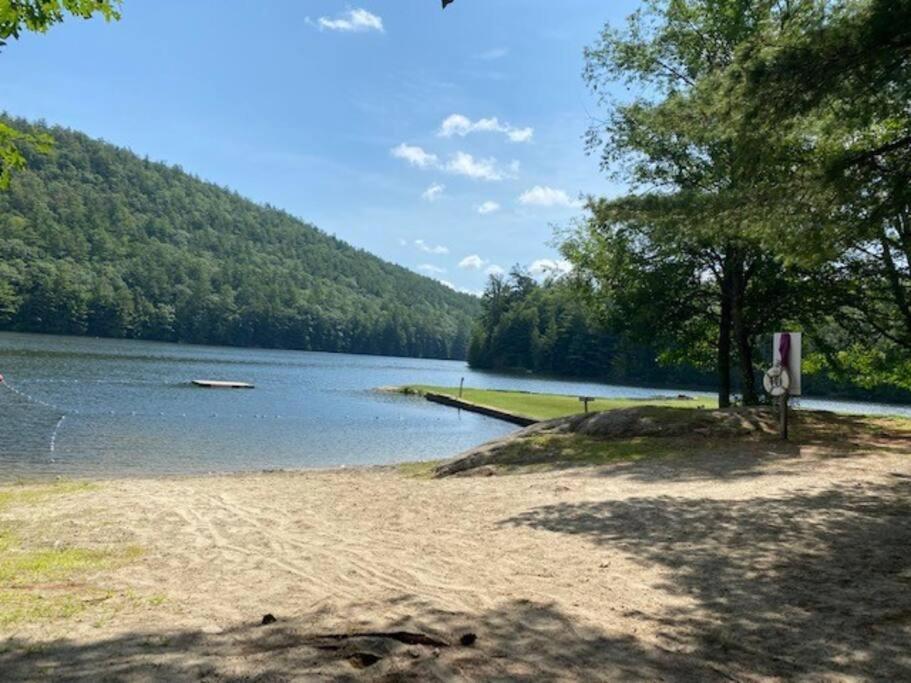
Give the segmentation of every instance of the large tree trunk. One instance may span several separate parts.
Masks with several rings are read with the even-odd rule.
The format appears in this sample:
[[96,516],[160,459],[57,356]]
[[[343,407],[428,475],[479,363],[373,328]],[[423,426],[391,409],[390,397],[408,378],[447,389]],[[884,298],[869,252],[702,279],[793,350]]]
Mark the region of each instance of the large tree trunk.
[[750,330],[746,323],[744,313],[747,285],[744,260],[739,255],[732,260],[731,318],[734,340],[736,345],[742,395],[744,405],[758,405],[758,396],[755,385],[753,350]]
[[[737,350],[739,372],[744,405],[757,405],[759,401],[755,383],[755,374],[752,342],[749,334],[735,325],[734,333]],[[734,320],[738,316],[734,315]]]
[[719,326],[717,366],[718,380],[718,403],[720,408],[730,407],[731,383],[731,369],[730,365],[731,353],[731,330],[732,304],[731,289],[732,281],[727,259],[723,267],[723,276],[720,283],[721,306]]
[[911,279],[911,227],[908,216],[899,215],[891,224],[892,232],[884,226],[880,237],[881,257],[885,280],[903,324],[898,325],[903,330],[896,335],[896,342],[911,348],[911,301],[909,301],[908,284]]

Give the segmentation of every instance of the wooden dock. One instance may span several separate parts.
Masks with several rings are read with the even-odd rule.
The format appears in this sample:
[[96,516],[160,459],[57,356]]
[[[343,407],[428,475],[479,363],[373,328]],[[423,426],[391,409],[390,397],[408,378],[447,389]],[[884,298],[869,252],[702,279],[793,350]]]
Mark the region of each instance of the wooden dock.
[[242,389],[250,389],[254,388],[254,385],[250,383],[231,381],[212,380],[192,380],[192,384],[199,387],[208,388],[219,388]]
[[528,417],[486,406],[475,404],[458,398],[443,394],[432,393],[427,393],[423,394],[425,399],[432,402],[480,414],[515,424],[524,427],[535,424],[539,421]]

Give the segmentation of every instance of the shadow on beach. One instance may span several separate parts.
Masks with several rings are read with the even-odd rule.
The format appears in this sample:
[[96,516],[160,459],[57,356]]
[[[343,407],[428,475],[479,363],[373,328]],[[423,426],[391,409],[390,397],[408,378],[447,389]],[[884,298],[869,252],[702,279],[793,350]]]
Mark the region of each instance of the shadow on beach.
[[646,564],[664,566],[668,576],[659,589],[696,600],[697,607],[639,616],[653,621],[672,641],[682,635],[693,643],[692,659],[726,669],[736,678],[828,676],[888,680],[911,680],[911,657],[907,647],[911,639],[911,481],[897,473],[895,485],[856,485],[819,492],[797,492],[777,497],[723,500],[662,497],[541,506],[501,523],[582,536],[593,542],[629,553]]
[[[427,681],[478,680],[542,681],[611,679],[632,680],[708,680],[719,678],[714,671],[671,651],[647,651],[631,636],[609,635],[575,622],[553,606],[518,600],[479,615],[464,615],[434,608],[410,595],[388,601],[388,609],[412,614],[388,622],[383,630],[392,634],[415,633],[447,642],[445,646],[402,643],[394,637],[349,637],[374,630],[358,624],[341,634],[313,631],[314,623],[324,623],[328,615],[317,613],[280,621],[268,626],[244,625],[213,635],[195,631],[128,633],[115,638],[84,643],[59,640],[36,647],[10,640],[0,647],[0,667],[5,680],[32,681],[53,679],[70,681],[139,680],[172,681],[205,680],[230,681],[347,680]],[[356,624],[357,608],[352,608],[349,614],[335,615],[349,625]],[[468,633],[476,634],[478,640],[470,645],[460,645],[459,638]]]

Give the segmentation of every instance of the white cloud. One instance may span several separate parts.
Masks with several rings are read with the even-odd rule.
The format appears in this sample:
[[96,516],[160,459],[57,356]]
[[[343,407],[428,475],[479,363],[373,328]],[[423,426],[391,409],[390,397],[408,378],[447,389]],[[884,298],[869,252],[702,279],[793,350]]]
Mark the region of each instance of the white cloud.
[[422,168],[434,167],[438,165],[438,156],[427,152],[418,146],[413,146],[403,143],[391,150],[391,153],[394,157],[405,160],[410,164],[417,167]]
[[568,261],[560,259],[561,260],[547,259],[536,259],[529,267],[529,272],[533,275],[537,276],[548,275],[553,275],[560,276],[571,272],[572,266]]
[[509,138],[512,142],[527,142],[532,139],[534,131],[532,127],[527,127],[520,129],[513,129],[508,131],[507,134]]
[[420,147],[403,143],[390,150],[393,157],[405,160],[411,165],[423,169],[438,169],[452,174],[465,176],[473,179],[491,181],[499,181],[517,176],[520,166],[519,162],[514,160],[505,169],[500,166],[495,158],[477,159],[470,154],[460,151],[451,156],[445,165],[441,164],[437,155],[429,152]]
[[408,241],[407,240],[403,238],[399,238],[398,241],[399,245],[402,246],[406,246],[408,245]]
[[433,202],[441,198],[445,189],[444,185],[438,183],[434,183],[423,192],[421,196],[425,200],[429,202]]
[[459,268],[467,269],[480,270],[485,265],[486,261],[476,254],[474,254],[466,257],[461,260],[458,265]]
[[441,274],[446,273],[446,269],[429,264],[422,264],[417,267],[419,271],[420,270],[430,274]]
[[460,151],[455,154],[446,165],[445,170],[451,173],[468,177],[476,180],[495,181],[500,181],[512,175],[518,167],[515,161],[510,167],[509,171],[500,168],[495,158],[482,159],[476,159],[470,154]]
[[529,205],[547,207],[552,207],[557,206],[575,208],[579,206],[579,203],[571,199],[565,191],[545,186],[536,186],[531,189],[523,193],[519,198],[519,202],[524,205]]
[[501,206],[497,202],[488,200],[481,204],[477,209],[478,213],[482,215],[493,213],[500,210]]
[[488,124],[497,125],[494,119],[482,119],[474,123],[469,119],[463,115],[457,114],[452,114],[444,120],[438,133],[439,137],[452,137],[453,135],[464,136],[472,132],[484,130],[495,130],[495,127],[489,127]]
[[458,287],[451,282],[443,279],[438,279],[437,281],[449,288],[457,292],[470,295],[476,297],[481,297],[483,293],[482,291],[468,289],[466,288]]
[[500,276],[504,275],[506,271],[498,265],[492,264],[485,269],[485,275],[492,276]]
[[508,48],[504,47],[496,47],[498,48],[493,48],[476,55],[476,59],[487,61],[491,61],[503,58],[509,54]]
[[448,254],[450,250],[446,247],[441,245],[429,245],[422,239],[418,239],[414,241],[414,245],[420,250],[426,253],[439,255]]
[[461,114],[452,114],[444,120],[438,132],[438,136],[446,138],[457,136],[462,137],[477,132],[498,132],[504,134],[513,142],[528,142],[532,139],[534,131],[532,127],[517,128],[505,123],[501,123],[497,117],[483,118],[473,122],[467,117]]
[[358,8],[349,10],[335,18],[321,17],[317,20],[317,26],[322,30],[327,30],[347,32],[360,32],[373,31],[384,32],[384,28],[382,19],[366,10]]

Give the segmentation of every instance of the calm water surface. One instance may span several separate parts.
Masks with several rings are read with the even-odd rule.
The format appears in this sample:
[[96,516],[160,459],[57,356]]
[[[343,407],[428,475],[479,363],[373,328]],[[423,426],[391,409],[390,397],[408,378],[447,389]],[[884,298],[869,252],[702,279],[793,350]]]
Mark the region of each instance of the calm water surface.
[[[463,376],[467,387],[508,388],[578,395],[644,397],[677,391],[561,381],[472,371],[462,362],[180,345],[146,342],[0,333],[0,370],[7,382],[0,386],[0,479],[48,475],[126,475],[298,468],[376,464],[446,457],[515,429],[510,424],[411,398],[375,392],[375,387],[413,383],[456,386]],[[802,400],[804,406],[858,412],[911,413],[907,407]],[[190,379],[232,379],[256,384],[255,390],[207,390],[189,386]]]

